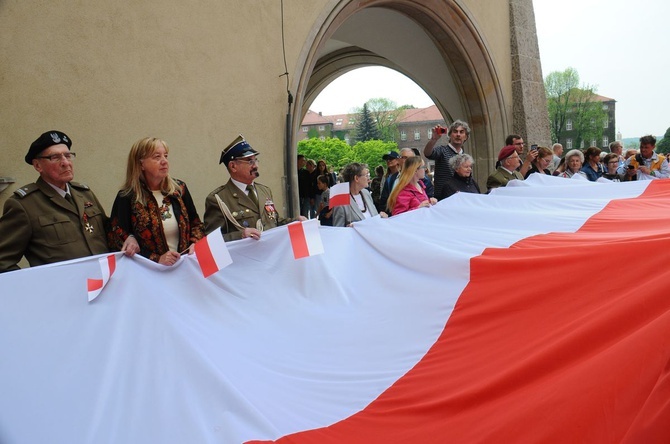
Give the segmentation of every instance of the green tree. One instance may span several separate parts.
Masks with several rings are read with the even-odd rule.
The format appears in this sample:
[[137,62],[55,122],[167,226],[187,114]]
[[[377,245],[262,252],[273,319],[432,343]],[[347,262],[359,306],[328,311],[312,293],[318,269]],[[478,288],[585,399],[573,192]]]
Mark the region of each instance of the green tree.
[[657,143],[656,147],[656,151],[660,153],[670,153],[670,128],[668,128],[665,133],[662,139],[658,142]]
[[588,142],[602,138],[603,127],[607,114],[602,108],[602,103],[596,100],[596,90],[594,86],[588,85],[579,85],[579,73],[573,68],[568,68],[562,72],[556,71],[549,74],[545,80],[545,87],[552,139],[554,142],[563,141],[568,121],[572,121],[572,129],[575,135],[575,146],[579,146],[583,140]]
[[364,142],[357,142],[353,147],[355,161],[360,163],[367,164],[371,172],[379,165],[385,166],[386,162],[382,158],[383,155],[393,150],[397,151],[398,147],[397,142],[377,140],[371,140]]
[[392,150],[397,150],[397,143],[374,140],[356,143],[353,147],[341,140],[336,138],[327,138],[323,140],[316,138],[301,140],[298,144],[298,154],[302,154],[307,158],[317,161],[323,159],[333,170],[338,171],[350,162],[357,162],[367,164],[371,171],[378,165],[384,165],[385,163],[382,159],[383,155]]
[[354,149],[343,140],[336,138],[327,138],[323,141],[318,138],[312,138],[303,140],[298,142],[298,154],[302,154],[308,159],[312,159],[316,161],[323,159],[331,167],[338,170],[347,163],[353,161],[354,157]]
[[380,134],[376,123],[366,103],[364,104],[357,120],[355,141],[380,140]]
[[[385,98],[374,98],[367,101],[364,105],[366,105],[379,131],[379,140],[390,141],[396,141],[398,136],[397,122],[402,111],[393,100]],[[358,113],[362,112],[361,108]]]

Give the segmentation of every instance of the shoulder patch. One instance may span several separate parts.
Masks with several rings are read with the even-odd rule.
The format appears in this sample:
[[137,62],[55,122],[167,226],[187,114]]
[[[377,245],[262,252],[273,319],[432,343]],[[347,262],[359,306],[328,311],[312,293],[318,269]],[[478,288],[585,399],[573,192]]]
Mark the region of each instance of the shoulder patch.
[[225,188],[225,185],[223,185],[213,190],[209,195],[213,195],[217,194]]
[[68,183],[75,188],[86,190],[88,190],[90,189],[88,185],[81,183],[72,181]]
[[36,183],[33,183],[26,185],[14,191],[14,194],[19,198],[23,198],[29,194],[39,189],[39,188]]

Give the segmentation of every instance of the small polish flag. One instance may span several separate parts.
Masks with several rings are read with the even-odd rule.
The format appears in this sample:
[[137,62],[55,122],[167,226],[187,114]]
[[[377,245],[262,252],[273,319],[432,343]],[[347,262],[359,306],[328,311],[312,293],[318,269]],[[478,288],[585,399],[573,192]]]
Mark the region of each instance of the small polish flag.
[[98,259],[102,275],[102,279],[87,279],[88,301],[90,302],[94,300],[102,291],[115,271],[116,265],[115,255],[112,254]]
[[319,231],[319,222],[316,218],[304,222],[298,221],[287,225],[295,260],[298,259],[319,254],[323,254],[324,250]]
[[345,182],[334,185],[330,188],[329,207],[332,208],[338,206],[343,206],[350,205],[350,196],[349,183]]
[[195,255],[205,278],[219,271],[229,265],[233,262],[221,233],[220,229],[216,229],[207,236],[199,241],[195,245]]

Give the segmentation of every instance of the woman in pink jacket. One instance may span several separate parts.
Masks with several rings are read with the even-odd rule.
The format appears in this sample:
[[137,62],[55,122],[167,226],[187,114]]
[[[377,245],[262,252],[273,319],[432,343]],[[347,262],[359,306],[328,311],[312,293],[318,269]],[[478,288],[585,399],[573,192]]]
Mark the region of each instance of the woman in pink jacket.
[[426,167],[422,158],[418,157],[411,157],[405,161],[403,168],[389,197],[387,205],[393,215],[395,215],[422,207],[427,207],[433,205],[438,201],[434,198],[428,198],[425,190],[425,186],[422,181],[425,175]]

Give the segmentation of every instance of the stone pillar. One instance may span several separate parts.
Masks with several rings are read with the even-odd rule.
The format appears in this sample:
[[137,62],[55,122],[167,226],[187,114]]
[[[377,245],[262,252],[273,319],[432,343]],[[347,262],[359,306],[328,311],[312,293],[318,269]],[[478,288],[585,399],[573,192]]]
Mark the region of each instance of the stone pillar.
[[526,149],[531,144],[551,147],[551,140],[547,104],[540,58],[532,0],[510,0],[510,18],[512,70],[513,114],[513,133],[521,135],[527,143]]

